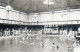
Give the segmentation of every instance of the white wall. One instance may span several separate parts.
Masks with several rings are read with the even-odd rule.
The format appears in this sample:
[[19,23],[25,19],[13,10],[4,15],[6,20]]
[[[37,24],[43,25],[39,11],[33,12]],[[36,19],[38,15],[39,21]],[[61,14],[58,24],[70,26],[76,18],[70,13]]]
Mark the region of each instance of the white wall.
[[2,9],[0,9],[0,18],[5,19],[6,19],[6,10]]
[[74,11],[70,12],[64,12],[63,16],[62,13],[54,13],[54,21],[61,21],[74,20],[80,20],[80,11]]
[[41,19],[41,21],[61,21],[74,20],[80,20],[80,11],[73,11],[71,12],[65,12],[61,13],[63,12],[56,13],[50,14],[52,13],[42,14],[40,15]]
[[71,13],[71,20],[80,20],[80,11],[74,11],[72,12]]
[[15,20],[19,21],[19,12],[9,11],[9,19],[11,20]]
[[51,13],[42,13],[41,15],[40,13],[41,21],[53,21],[53,14]]
[[[9,14],[9,19],[11,19],[11,20],[18,20],[19,21],[20,20],[20,21],[26,21],[27,22],[28,19],[28,22],[37,22],[38,21],[42,22],[42,21],[67,21],[67,20],[80,20],[80,11],[64,12],[63,13],[62,12],[60,13],[60,12],[59,13],[41,13],[39,15],[36,16],[34,14],[29,14],[27,18],[27,14],[23,13],[20,14],[18,12],[12,12],[11,10]],[[4,11],[5,12],[5,11]],[[4,16],[4,15],[3,15]],[[20,15],[20,16],[19,16]],[[19,18],[20,17],[20,18]]]
[[[19,11],[14,10],[16,11],[12,10],[14,11],[9,11],[9,17],[8,19],[6,13],[7,15],[7,13],[5,9],[1,9],[1,6],[0,9],[0,18],[5,19],[16,20],[20,21],[18,20],[23,21],[28,22],[26,21],[30,22],[34,22],[41,21],[39,22],[46,21],[60,21],[73,20],[80,20],[80,9],[78,10],[72,10],[72,12],[64,12],[63,16],[62,13],[59,12],[55,13],[42,13],[38,14],[38,16],[33,15],[35,14],[31,14],[27,15],[26,13],[20,13],[19,15]],[[3,8],[4,8],[4,7],[3,6]]]
[[27,14],[23,13],[21,13],[20,16],[20,21],[24,21],[27,22]]
[[25,13],[21,13],[23,12],[19,13],[19,11],[13,12],[14,11],[10,11],[9,14],[9,19],[14,20],[27,22],[27,14]]
[[28,17],[28,22],[35,22],[40,21],[40,15],[35,16],[34,14],[29,14]]
[[[22,12],[20,14],[19,11],[15,10],[9,11],[9,14],[8,11],[6,11],[5,7],[0,6],[0,18],[4,19],[8,19],[13,20],[22,21],[27,22],[27,14]],[[1,20],[0,19],[0,21],[1,21]]]
[[61,14],[62,13],[54,13],[54,21],[62,21],[63,20]]
[[51,13],[40,13],[40,15],[36,17],[35,18],[34,14],[30,14],[28,17],[28,22],[33,22],[42,21],[40,22],[45,21],[61,21],[74,20],[80,20],[80,11],[73,11],[71,12],[63,12]]
[[63,13],[54,13],[54,21],[64,21],[71,20],[71,13],[69,12],[65,12]]

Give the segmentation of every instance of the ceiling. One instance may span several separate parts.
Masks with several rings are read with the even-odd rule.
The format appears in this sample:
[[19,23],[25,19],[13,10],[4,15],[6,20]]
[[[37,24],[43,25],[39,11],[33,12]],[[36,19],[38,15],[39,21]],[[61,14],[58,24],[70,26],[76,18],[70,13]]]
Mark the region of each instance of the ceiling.
[[[47,5],[43,4],[43,2],[44,0],[9,0],[10,4],[13,8],[13,9],[21,11],[28,13],[41,12],[45,12],[57,10],[62,10],[62,8],[65,9],[73,9],[80,8],[80,0],[63,0],[63,8],[62,5],[62,0],[53,0],[54,2],[54,4],[52,5]],[[8,4],[8,0],[0,0],[0,5],[2,6],[6,6]],[[36,1],[36,5],[35,6],[35,1]]]

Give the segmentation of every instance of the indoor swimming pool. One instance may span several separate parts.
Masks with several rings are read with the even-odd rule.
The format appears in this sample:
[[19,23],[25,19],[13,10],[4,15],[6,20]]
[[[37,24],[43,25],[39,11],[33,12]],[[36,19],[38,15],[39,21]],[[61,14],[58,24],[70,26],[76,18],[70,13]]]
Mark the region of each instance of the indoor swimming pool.
[[0,39],[0,52],[73,52],[73,46],[74,40],[70,38],[67,36],[43,36],[39,35],[41,36],[32,36],[22,37],[18,37],[14,38],[16,37],[12,38],[8,38]]

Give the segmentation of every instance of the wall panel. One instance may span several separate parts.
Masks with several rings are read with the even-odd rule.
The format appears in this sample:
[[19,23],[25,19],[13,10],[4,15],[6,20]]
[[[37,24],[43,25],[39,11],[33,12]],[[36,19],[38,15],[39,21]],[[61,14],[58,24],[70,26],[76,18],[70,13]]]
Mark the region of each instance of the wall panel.
[[40,21],[40,16],[38,15],[31,14],[29,15],[28,16],[28,22],[35,22]]
[[0,18],[5,19],[6,19],[6,10],[2,9],[0,9]]
[[9,19],[12,20],[19,20],[17,21],[21,20],[19,18],[19,12],[17,12],[9,11]]
[[74,11],[72,12],[71,13],[71,20],[80,20],[80,11]]
[[41,17],[41,21],[52,21],[53,19],[53,14],[51,13],[46,13],[48,14],[43,13],[39,16]]
[[27,22],[27,14],[22,14],[21,12],[20,17],[20,21],[24,21]]
[[54,13],[54,21],[62,21],[63,20],[61,14],[62,13]]

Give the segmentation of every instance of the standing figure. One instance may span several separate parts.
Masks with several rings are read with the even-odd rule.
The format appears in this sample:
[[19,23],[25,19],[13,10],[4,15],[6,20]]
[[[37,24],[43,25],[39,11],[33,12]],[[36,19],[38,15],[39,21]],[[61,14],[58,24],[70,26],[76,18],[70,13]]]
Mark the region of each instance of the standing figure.
[[59,46],[57,44],[57,49],[59,49]]
[[53,52],[55,48],[54,42],[52,45]]

